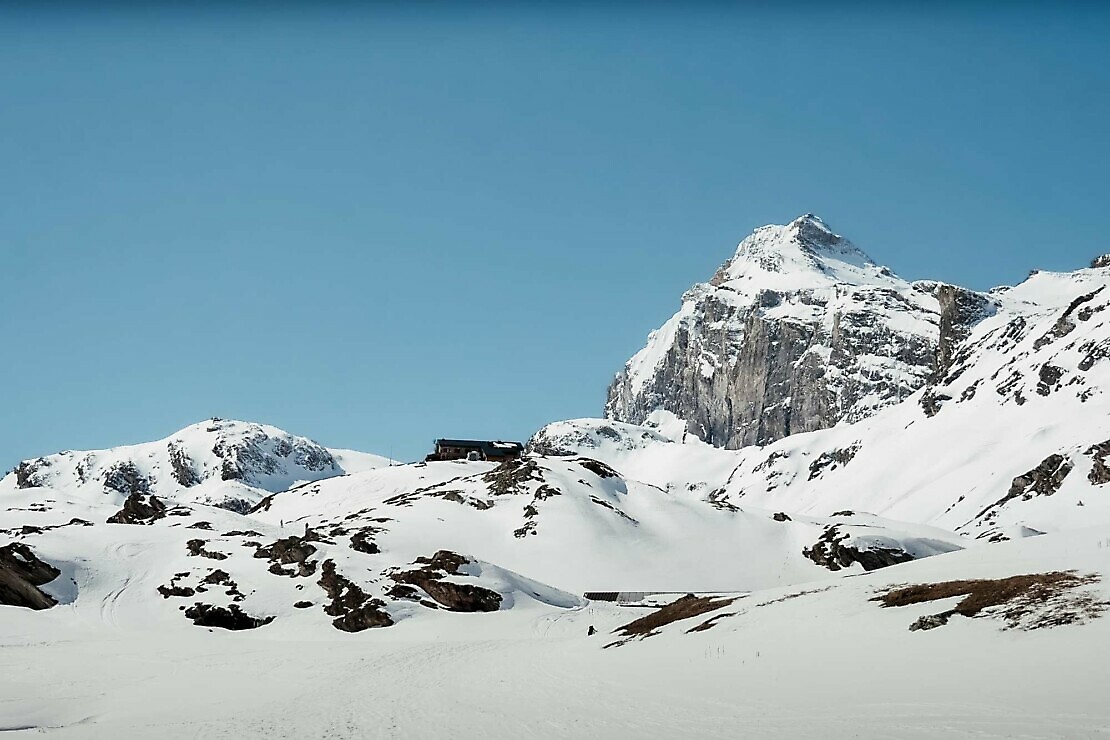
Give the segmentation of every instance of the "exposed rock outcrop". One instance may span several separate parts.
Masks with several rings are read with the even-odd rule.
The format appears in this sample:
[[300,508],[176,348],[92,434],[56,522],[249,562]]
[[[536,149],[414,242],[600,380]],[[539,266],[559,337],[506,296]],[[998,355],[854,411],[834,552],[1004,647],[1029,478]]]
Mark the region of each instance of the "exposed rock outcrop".
[[384,609],[385,603],[379,599],[372,598],[364,592],[362,588],[337,572],[334,561],[329,559],[323,562],[319,584],[324,590],[331,602],[323,608],[326,614],[335,617],[332,623],[335,628],[347,632],[358,632],[369,628],[386,627],[393,625],[393,619]]
[[980,512],[975,519],[981,524],[990,524],[994,522],[1000,510],[1007,504],[1016,499],[1029,500],[1037,496],[1051,496],[1057,492],[1074,466],[1068,458],[1060,454],[1051,454],[1034,468],[1025,473],[1014,478],[1006,495]]
[[519,458],[502,462],[494,469],[485,475],[483,479],[489,484],[489,492],[493,495],[509,495],[524,492],[526,488],[525,484],[531,480],[541,480],[536,461],[530,457],[526,456]]
[[150,478],[142,474],[134,463],[128,461],[113,464],[102,472],[100,478],[104,487],[128,496],[151,494],[152,482]]
[[106,523],[125,524],[151,524],[167,515],[167,506],[155,496],[139,493],[133,493],[126,499],[122,509],[107,519]]
[[12,471],[15,477],[17,488],[23,489],[46,486],[48,482],[49,462],[43,458],[39,458],[32,460],[22,461]]
[[167,447],[171,466],[172,475],[179,485],[186,487],[191,487],[201,482],[201,478],[196,471],[193,462],[185,451],[181,442],[174,441],[169,443]]
[[917,283],[919,287],[933,284],[933,293],[938,300],[939,308],[938,335],[935,364],[934,381],[944,378],[952,366],[957,348],[968,336],[972,327],[994,310],[990,300],[981,294],[956,286],[940,283]]
[[191,539],[186,544],[187,553],[191,556],[197,556],[215,560],[224,560],[228,557],[226,554],[216,551],[211,551],[205,548],[206,541],[202,539]]
[[418,587],[440,605],[452,611],[469,612],[480,612],[497,611],[500,607],[502,599],[501,595],[488,589],[471,584],[461,584],[445,579],[449,576],[462,576],[461,568],[471,560],[454,552],[441,550],[436,552],[431,558],[418,557],[414,563],[423,567],[399,570],[390,573],[389,577],[399,584],[406,584]]
[[832,471],[844,466],[851,462],[859,451],[861,445],[857,443],[848,447],[824,452],[809,465],[809,480],[813,480],[819,477],[826,471]]
[[[316,547],[308,541],[308,534],[306,530],[306,537],[292,536],[277,540],[267,546],[258,548],[254,554],[254,558],[264,558],[271,561],[270,572],[276,575],[297,576],[309,576],[316,572],[316,562],[308,560],[316,551]],[[296,566],[294,570],[285,569],[286,565]]]
[[276,618],[272,616],[257,617],[244,613],[237,604],[232,604],[226,607],[197,603],[185,611],[185,616],[193,621],[195,625],[199,626],[225,629],[235,631],[252,629],[269,624]]
[[53,597],[37,588],[49,583],[60,575],[60,570],[38,558],[29,547],[21,543],[13,542],[0,548],[0,604],[39,610],[50,608],[57,603]]
[[803,549],[803,555],[815,563],[832,571],[838,571],[858,562],[866,572],[910,561],[915,559],[913,555],[899,548],[880,547],[860,548],[848,544],[850,534],[842,531],[838,525],[829,526],[816,543],[810,547]]
[[1092,446],[1086,450],[1085,454],[1092,458],[1092,468],[1088,475],[1088,479],[1092,484],[1099,485],[1103,485],[1110,482],[1110,466],[1107,465],[1107,457],[1110,456],[1110,440],[1108,440]]

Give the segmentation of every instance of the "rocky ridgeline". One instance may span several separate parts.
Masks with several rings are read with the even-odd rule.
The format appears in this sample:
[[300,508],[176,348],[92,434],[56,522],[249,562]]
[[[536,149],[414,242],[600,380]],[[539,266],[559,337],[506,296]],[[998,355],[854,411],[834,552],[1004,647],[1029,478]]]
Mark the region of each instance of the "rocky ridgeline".
[[[19,463],[3,483],[21,489],[44,487],[63,489],[90,488],[128,498],[158,496],[187,500],[191,498],[240,512],[248,511],[262,496],[251,489],[266,492],[280,491],[299,481],[316,480],[343,474],[343,470],[329,450],[307,438],[295,436],[266,425],[214,418],[186,428],[163,440],[99,451],[67,451]],[[200,490],[223,483],[237,484],[218,493],[207,493]]]

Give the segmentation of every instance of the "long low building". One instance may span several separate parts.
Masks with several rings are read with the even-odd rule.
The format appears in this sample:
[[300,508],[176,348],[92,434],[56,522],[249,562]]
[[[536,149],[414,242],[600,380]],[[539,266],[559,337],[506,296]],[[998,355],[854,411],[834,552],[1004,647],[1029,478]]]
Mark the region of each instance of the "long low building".
[[519,458],[524,453],[524,445],[518,442],[452,439],[436,439],[435,444],[435,452],[426,457],[426,461],[438,461],[468,459],[473,459],[500,462]]

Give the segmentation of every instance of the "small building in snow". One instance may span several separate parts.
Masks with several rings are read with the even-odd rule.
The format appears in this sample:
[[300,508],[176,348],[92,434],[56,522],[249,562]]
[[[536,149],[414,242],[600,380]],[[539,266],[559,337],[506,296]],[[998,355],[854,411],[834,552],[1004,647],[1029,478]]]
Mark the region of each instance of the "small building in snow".
[[524,453],[524,445],[518,442],[448,439],[436,439],[435,444],[435,452],[425,457],[426,461],[441,461],[467,459],[485,460],[489,461],[500,462],[519,458]]

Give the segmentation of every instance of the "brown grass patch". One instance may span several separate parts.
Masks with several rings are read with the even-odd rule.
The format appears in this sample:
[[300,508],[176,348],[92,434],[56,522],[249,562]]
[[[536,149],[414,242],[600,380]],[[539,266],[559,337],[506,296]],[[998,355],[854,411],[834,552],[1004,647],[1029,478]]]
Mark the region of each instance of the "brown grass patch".
[[[1085,622],[1100,615],[1108,605],[1080,588],[1099,582],[1096,574],[1080,575],[1073,571],[1058,571],[1045,573],[1020,575],[999,579],[959,580],[894,588],[873,598],[885,607],[899,607],[964,596],[953,609],[934,616],[939,619],[928,621],[931,626],[941,626],[947,622],[947,617],[956,614],[971,618],[982,616],[998,617],[1006,621],[1006,628],[1033,629]],[[920,626],[916,629],[926,629],[930,626]]]
[[625,640],[614,644],[619,644],[635,637],[647,637],[658,633],[659,629],[674,622],[695,617],[731,605],[737,598],[727,598],[715,599],[711,597],[699,597],[689,594],[645,616],[619,627],[614,631],[624,636]]

